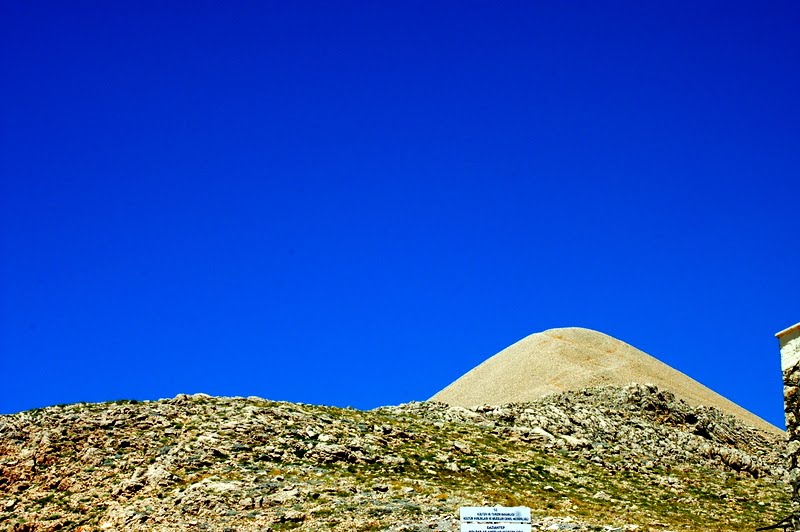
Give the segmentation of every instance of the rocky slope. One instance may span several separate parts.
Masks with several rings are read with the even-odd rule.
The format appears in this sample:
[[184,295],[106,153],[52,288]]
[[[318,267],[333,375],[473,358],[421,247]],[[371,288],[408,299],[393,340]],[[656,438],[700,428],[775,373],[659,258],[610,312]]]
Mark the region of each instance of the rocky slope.
[[258,398],[215,398],[200,394],[159,401],[64,405],[0,417],[0,529],[16,531],[82,530],[248,530],[456,531],[460,505],[525,505],[532,508],[535,530],[748,530],[778,521],[787,513],[789,504],[780,436],[750,427],[716,409],[692,406],[653,386],[631,385],[567,392],[526,403],[467,408],[435,403],[415,403],[366,411],[266,401]]

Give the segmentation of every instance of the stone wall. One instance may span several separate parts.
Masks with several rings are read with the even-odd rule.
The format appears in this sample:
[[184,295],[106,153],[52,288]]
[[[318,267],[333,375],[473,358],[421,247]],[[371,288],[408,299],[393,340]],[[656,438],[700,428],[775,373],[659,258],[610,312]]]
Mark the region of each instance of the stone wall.
[[777,334],[780,344],[782,373],[783,371],[785,417],[787,430],[790,480],[792,491],[792,520],[793,530],[800,530],[800,323]]

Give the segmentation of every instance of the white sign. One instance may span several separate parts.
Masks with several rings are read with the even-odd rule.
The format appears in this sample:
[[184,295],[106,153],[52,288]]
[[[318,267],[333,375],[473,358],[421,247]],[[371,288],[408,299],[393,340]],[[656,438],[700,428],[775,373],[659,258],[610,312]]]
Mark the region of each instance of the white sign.
[[532,532],[531,524],[511,523],[474,523],[462,522],[461,525],[460,532]]
[[462,522],[485,523],[524,523],[531,524],[531,519],[530,508],[526,507],[460,507],[460,518]]

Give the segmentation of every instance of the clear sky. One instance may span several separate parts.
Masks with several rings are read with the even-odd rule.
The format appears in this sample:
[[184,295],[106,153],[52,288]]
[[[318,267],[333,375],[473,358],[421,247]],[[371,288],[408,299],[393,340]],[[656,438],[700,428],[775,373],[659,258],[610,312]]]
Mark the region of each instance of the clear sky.
[[777,331],[800,321],[798,227],[800,140],[800,8],[796,2],[574,2],[495,1],[266,2],[4,2],[1,9],[0,221],[0,414],[65,402],[158,398],[197,392],[366,408],[427,398],[479,363],[528,334],[559,326],[592,327],[641,348],[777,425],[784,426]]

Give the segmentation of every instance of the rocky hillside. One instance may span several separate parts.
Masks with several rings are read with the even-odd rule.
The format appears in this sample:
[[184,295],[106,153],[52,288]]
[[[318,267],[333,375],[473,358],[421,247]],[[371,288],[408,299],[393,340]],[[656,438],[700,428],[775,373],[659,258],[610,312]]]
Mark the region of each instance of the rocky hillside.
[[781,436],[751,428],[715,409],[691,406],[652,386],[634,385],[567,392],[527,403],[467,408],[435,403],[415,403],[366,411],[267,401],[259,398],[215,398],[200,394],[159,401],[65,405],[0,417],[0,529],[15,531],[88,530],[180,530],[247,531],[253,530],[456,531],[459,505],[525,505],[532,508],[534,530],[615,531],[749,530],[779,521],[789,510]]

